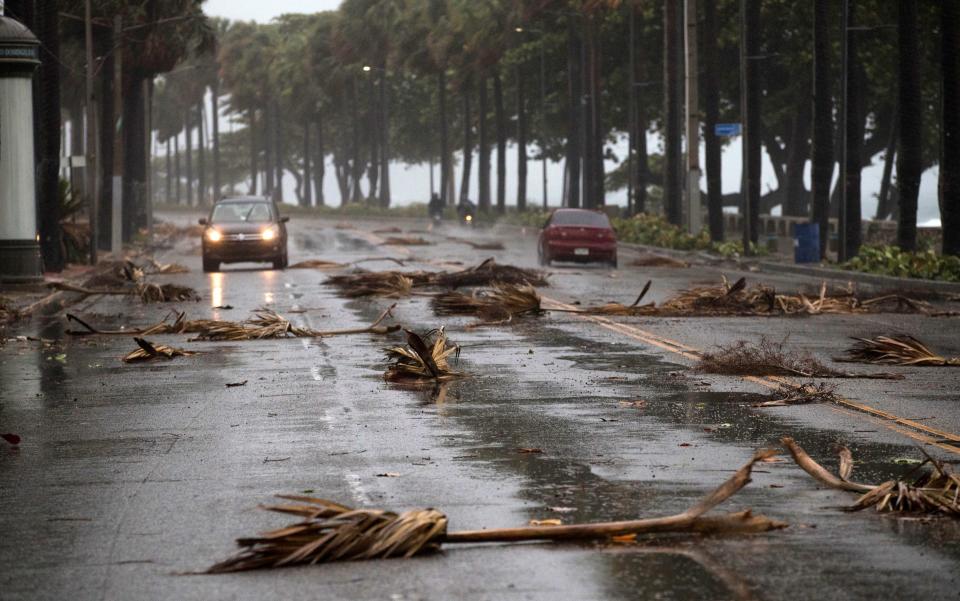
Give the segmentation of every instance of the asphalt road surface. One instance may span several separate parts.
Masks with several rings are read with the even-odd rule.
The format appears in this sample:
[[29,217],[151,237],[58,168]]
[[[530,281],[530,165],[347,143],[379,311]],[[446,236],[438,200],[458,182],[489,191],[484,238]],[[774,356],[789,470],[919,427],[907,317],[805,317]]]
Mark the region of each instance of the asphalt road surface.
[[[816,458],[835,469],[835,443],[852,448],[857,480],[878,482],[909,471],[921,450],[955,464],[960,457],[960,368],[889,368],[907,376],[903,381],[841,380],[833,383],[848,402],[761,409],[751,406],[768,391],[763,382],[693,372],[686,351],[765,336],[829,362],[855,336],[908,331],[946,355],[960,355],[960,319],[893,314],[796,318],[589,318],[561,313],[525,318],[507,326],[465,329],[473,318],[434,318],[425,297],[400,298],[395,320],[421,332],[442,325],[462,348],[459,368],[471,374],[439,399],[429,390],[410,390],[383,382],[384,347],[400,337],[360,336],[235,342],[186,342],[186,336],[156,336],[151,339],[200,352],[163,363],[123,364],[119,358],[135,346],[128,336],[65,338],[62,317],[37,319],[6,333],[58,339],[53,345],[11,340],[0,346],[0,431],[20,434],[19,448],[0,442],[0,600],[57,599],[361,599],[399,601],[463,599],[950,599],[960,596],[960,528],[955,522],[842,512],[854,496],[820,486],[788,460],[758,465],[751,484],[722,507],[730,511],[746,508],[790,523],[788,529],[750,536],[716,537],[664,536],[634,544],[536,544],[447,546],[441,553],[409,559],[343,563],[216,576],[190,575],[234,553],[233,539],[287,523],[290,519],[255,509],[278,493],[307,493],[356,506],[386,508],[435,507],[447,514],[451,530],[525,525],[532,519],[560,518],[565,524],[677,514],[725,479],[760,447],[776,446],[781,436],[793,436]],[[156,257],[189,265],[191,273],[151,277],[196,287],[201,302],[146,305],[123,297],[90,297],[69,309],[105,329],[156,323],[174,307],[192,318],[245,319],[255,308],[270,307],[299,324],[321,329],[365,326],[393,300],[346,300],[324,284],[328,271],[237,265],[215,274],[202,274],[196,240],[185,240]],[[535,236],[514,229],[465,231],[449,225],[423,235],[433,246],[385,247],[374,230],[389,225],[422,231],[427,223],[355,221],[351,230],[328,221],[294,217],[291,226],[290,262],[313,258],[347,262],[368,257],[412,258],[408,268],[441,269],[445,260],[474,264],[491,255],[501,262],[535,267]],[[631,251],[621,251],[621,269],[574,265],[553,266],[545,297],[563,303],[631,302],[648,278],[654,282],[647,299],[661,301],[684,287],[743,276],[787,290],[818,284],[804,279],[701,265],[687,269],[630,267]],[[449,235],[504,242],[506,251],[477,251]],[[366,269],[396,268],[389,262],[369,262]],[[870,366],[842,365],[845,370],[871,371]]]

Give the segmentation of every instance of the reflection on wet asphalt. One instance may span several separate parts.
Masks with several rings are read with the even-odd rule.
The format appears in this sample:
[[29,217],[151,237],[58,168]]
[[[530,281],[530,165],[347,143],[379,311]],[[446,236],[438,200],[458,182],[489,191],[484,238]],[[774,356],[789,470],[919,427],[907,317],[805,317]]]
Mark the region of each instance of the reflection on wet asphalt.
[[[852,496],[821,488],[788,461],[758,465],[753,483],[722,507],[730,511],[748,508],[792,524],[786,531],[747,537],[662,536],[636,544],[471,545],[428,557],[203,578],[171,575],[202,568],[230,552],[230,539],[284,522],[251,510],[277,492],[303,492],[369,507],[434,506],[448,514],[452,530],[517,525],[532,519],[558,518],[567,523],[668,515],[681,511],[729,476],[757,449],[790,434],[832,469],[835,444],[848,444],[857,460],[854,477],[871,483],[907,473],[912,466],[896,460],[920,455],[911,441],[874,422],[823,406],[755,409],[760,390],[726,379],[691,373],[676,358],[570,316],[546,315],[501,328],[462,329],[469,319],[442,320],[463,349],[459,367],[472,376],[441,391],[390,386],[382,382],[384,339],[366,337],[221,343],[185,342],[184,337],[158,336],[157,341],[188,346],[202,354],[168,363],[132,367],[118,362],[133,342],[126,337],[64,338],[62,321],[34,323],[30,332],[60,341],[54,348],[11,342],[0,348],[0,431],[15,430],[25,438],[19,449],[0,449],[0,528],[16,545],[0,545],[0,599],[292,598],[409,599],[742,599],[955,598],[960,531],[956,525],[841,512]],[[327,273],[310,270],[271,271],[229,267],[222,274],[199,274],[199,259],[182,246],[165,258],[189,264],[193,274],[166,277],[201,289],[203,301],[178,305],[188,316],[240,320],[257,307],[308,309],[290,318],[311,328],[365,326],[391,301],[343,300],[321,284]],[[331,222],[293,220],[291,261],[316,258],[346,262],[396,253],[371,239],[372,224],[355,223],[357,230],[334,229]],[[627,298],[648,274],[576,267],[556,269],[550,295],[587,302]],[[71,308],[109,329],[157,322],[170,308],[103,297]],[[417,258],[476,262],[493,253],[502,262],[531,265],[531,239],[501,234],[509,250],[482,255],[432,233],[436,246],[415,249]],[[757,326],[754,322],[671,320],[646,326],[674,328],[673,337],[703,347]],[[414,330],[436,327],[426,298],[400,299],[396,318]],[[656,274],[663,291],[693,279],[717,279],[714,271]],[[788,320],[770,320],[761,329],[790,328],[800,345],[816,343]],[[928,389],[927,401],[943,403],[943,395]]]

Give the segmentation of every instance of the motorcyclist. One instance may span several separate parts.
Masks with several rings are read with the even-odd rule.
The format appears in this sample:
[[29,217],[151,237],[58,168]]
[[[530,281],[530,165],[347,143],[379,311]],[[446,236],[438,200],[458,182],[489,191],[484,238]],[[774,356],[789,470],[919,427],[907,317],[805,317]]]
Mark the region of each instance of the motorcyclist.
[[466,198],[462,198],[457,207],[458,216],[461,223],[472,223],[476,215],[476,206],[473,202]]

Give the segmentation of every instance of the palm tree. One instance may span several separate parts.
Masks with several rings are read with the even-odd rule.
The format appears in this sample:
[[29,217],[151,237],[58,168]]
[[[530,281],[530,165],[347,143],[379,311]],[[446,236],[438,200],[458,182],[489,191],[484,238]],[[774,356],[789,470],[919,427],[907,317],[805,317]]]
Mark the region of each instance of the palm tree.
[[897,177],[900,205],[896,244],[904,251],[914,251],[916,247],[916,227],[919,189],[922,170],[922,136],[921,77],[917,5],[916,0],[898,0],[898,60],[900,149],[897,159]]
[[719,119],[719,89],[718,82],[719,60],[717,42],[717,18],[715,2],[709,1],[704,2],[702,40],[703,76],[704,115],[705,167],[706,171],[708,215],[710,236],[713,241],[722,241],[724,237],[721,160],[721,143],[715,131],[715,127]]
[[681,14],[681,4],[673,0],[664,0],[664,23],[663,28],[664,44],[664,140],[663,179],[663,201],[668,221],[675,225],[681,225],[681,119],[680,102],[682,23]]

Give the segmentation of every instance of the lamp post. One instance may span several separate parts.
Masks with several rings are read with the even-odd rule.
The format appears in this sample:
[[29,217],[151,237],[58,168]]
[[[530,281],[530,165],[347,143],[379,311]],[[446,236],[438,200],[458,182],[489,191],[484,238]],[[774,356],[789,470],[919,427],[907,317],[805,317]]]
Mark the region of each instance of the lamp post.
[[0,15],[0,125],[0,232],[0,281],[11,282],[35,281],[42,278],[42,264],[37,226],[34,153],[33,110],[33,74],[39,64],[39,41],[25,26],[11,18]]

